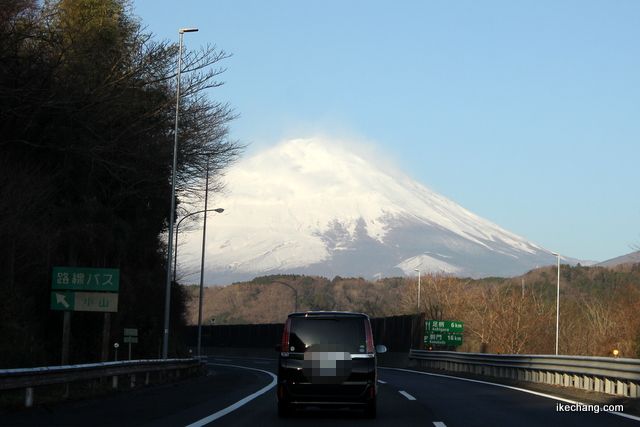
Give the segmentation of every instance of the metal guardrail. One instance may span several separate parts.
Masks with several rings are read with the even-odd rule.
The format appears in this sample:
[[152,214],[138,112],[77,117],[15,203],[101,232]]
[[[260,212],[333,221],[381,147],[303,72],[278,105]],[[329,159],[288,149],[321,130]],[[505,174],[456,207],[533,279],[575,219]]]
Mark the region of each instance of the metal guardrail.
[[25,406],[29,407],[33,405],[35,387],[56,384],[67,384],[77,382],[88,381],[110,377],[112,381],[112,388],[117,389],[119,376],[128,376],[131,389],[136,386],[136,375],[143,374],[145,386],[149,384],[151,373],[158,373],[161,378],[179,378],[183,372],[187,375],[195,373],[202,368],[200,360],[192,358],[186,359],[170,359],[166,360],[158,359],[98,363],[89,364],[70,365],[30,368],[6,369],[0,369],[0,390],[25,389]]
[[553,355],[510,355],[417,350],[411,348],[409,358],[410,364],[418,367],[435,369],[522,381],[526,381],[571,387],[592,391],[635,398],[640,397],[640,359]]

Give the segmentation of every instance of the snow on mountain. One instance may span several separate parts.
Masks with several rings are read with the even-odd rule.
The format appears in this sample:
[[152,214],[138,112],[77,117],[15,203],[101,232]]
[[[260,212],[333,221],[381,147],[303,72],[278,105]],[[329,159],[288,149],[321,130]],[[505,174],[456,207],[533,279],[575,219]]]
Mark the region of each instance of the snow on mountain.
[[396,267],[400,268],[406,275],[415,275],[416,270],[449,274],[461,273],[461,268],[455,266],[450,264],[445,261],[424,254],[413,257],[411,257],[398,264]]
[[[295,273],[368,277],[414,274],[413,269],[473,276],[518,274],[540,265],[552,264],[554,259],[546,250],[480,217],[397,171],[388,172],[336,142],[315,138],[290,140],[241,161],[226,173],[226,193],[215,197],[214,207],[224,207],[225,213],[211,217],[211,231],[207,234],[207,283],[227,283],[233,280],[246,280],[258,275],[280,273]],[[196,237],[188,239],[191,257],[198,252]]]

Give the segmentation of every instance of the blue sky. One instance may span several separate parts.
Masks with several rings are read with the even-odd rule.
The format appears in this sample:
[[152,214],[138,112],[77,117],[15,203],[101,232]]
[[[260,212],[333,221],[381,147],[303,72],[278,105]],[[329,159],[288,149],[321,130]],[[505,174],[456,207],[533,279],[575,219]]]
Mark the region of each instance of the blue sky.
[[134,0],[134,11],[157,38],[177,41],[177,28],[195,26],[201,31],[185,35],[186,47],[193,48],[211,43],[234,55],[225,62],[224,86],[211,92],[213,98],[230,103],[241,116],[231,126],[232,137],[249,144],[247,155],[288,138],[320,134],[368,141],[410,176],[479,215],[546,248],[580,259],[604,260],[630,252],[640,241],[640,4],[636,1],[385,1],[201,1]]

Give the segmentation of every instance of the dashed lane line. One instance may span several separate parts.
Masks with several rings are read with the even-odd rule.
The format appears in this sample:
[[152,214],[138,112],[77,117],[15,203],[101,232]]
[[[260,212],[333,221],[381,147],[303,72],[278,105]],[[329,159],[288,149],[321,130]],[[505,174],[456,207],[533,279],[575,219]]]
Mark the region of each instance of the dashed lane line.
[[440,421],[434,421],[433,423],[435,427],[447,427],[445,423]]
[[405,391],[404,390],[400,390],[399,393],[403,395],[406,399],[413,401],[417,399]]
[[[394,370],[430,376],[440,377],[457,380],[489,385],[514,390],[547,398],[571,404],[585,405],[584,403],[548,394],[512,386],[485,381],[466,378],[434,373],[418,371],[400,368],[392,368],[380,367],[380,369]],[[640,421],[640,417],[624,413],[612,411],[608,411],[607,413],[636,421]]]

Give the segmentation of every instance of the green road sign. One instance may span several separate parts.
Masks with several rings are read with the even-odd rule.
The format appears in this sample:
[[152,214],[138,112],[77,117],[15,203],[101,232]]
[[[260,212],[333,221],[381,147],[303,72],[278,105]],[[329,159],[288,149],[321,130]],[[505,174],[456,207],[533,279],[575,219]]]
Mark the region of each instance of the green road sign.
[[462,321],[448,321],[430,320],[425,321],[425,331],[430,332],[453,333],[462,333],[464,325]]
[[134,328],[124,328],[124,336],[127,337],[125,336],[137,337],[138,335],[138,329]]
[[57,291],[51,293],[51,309],[53,310],[74,311],[75,299],[74,292],[64,291]]
[[54,267],[52,277],[52,290],[59,290],[99,291],[107,292],[117,292],[119,289],[119,269],[103,268],[65,267]]
[[463,342],[463,338],[461,334],[453,333],[437,333],[433,332],[425,335],[425,344],[437,345],[456,346],[460,346]]
[[125,343],[138,343],[138,337],[136,336],[124,336],[123,341]]
[[118,293],[90,292],[54,291],[51,294],[51,309],[55,310],[72,311],[112,312],[117,312],[118,308]]
[[87,311],[110,312],[118,312],[118,293],[88,292],[75,292],[75,311]]

